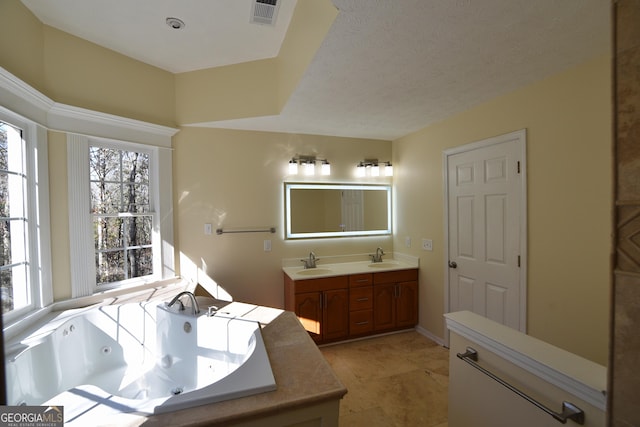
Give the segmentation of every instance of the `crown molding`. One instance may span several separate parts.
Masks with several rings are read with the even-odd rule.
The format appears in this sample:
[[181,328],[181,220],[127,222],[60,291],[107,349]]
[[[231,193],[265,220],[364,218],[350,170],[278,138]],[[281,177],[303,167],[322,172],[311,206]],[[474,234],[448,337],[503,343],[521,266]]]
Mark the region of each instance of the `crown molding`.
[[171,147],[171,138],[179,129],[159,125],[137,120],[58,103],[54,103],[47,115],[47,124],[49,128],[67,132],[135,142],[165,147]]
[[0,66],[0,93],[2,101],[2,106],[33,121],[42,125],[46,126],[47,113],[55,103],[54,101],[3,68]]
[[49,129],[67,132],[135,142],[163,147],[171,147],[171,137],[177,133],[179,129],[146,122],[55,102],[5,69],[0,66],[0,93],[3,106]]

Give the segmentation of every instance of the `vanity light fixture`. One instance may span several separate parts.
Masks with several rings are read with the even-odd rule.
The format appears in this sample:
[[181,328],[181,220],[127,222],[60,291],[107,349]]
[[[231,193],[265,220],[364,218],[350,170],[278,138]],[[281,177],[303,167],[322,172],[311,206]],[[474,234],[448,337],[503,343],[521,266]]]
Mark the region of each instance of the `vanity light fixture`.
[[290,175],[297,175],[301,168],[303,174],[306,176],[314,176],[316,172],[316,163],[320,163],[320,173],[324,176],[329,176],[331,172],[330,165],[327,159],[318,158],[312,155],[295,155],[289,162],[288,170]]
[[356,168],[356,176],[359,177],[377,177],[381,176],[381,168],[384,167],[383,172],[385,176],[389,177],[393,176],[393,167],[390,161],[388,162],[380,162],[376,159],[366,159],[360,162],[359,162]]

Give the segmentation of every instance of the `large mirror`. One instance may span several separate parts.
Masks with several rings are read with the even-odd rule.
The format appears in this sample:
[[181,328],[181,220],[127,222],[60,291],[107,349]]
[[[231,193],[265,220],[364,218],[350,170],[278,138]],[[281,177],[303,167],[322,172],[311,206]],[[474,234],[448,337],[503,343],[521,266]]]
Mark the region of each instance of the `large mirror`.
[[391,234],[391,188],[387,185],[334,184],[322,183],[285,183],[285,237],[289,239],[360,236],[372,235]]

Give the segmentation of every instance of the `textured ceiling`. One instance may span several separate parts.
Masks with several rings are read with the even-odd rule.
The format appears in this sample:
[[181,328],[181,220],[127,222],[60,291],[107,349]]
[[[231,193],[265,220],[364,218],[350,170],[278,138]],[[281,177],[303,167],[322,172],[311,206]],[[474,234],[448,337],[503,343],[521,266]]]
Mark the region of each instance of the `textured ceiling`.
[[[529,83],[539,80],[596,56],[610,51],[610,2],[605,0],[332,0],[340,12],[308,69],[280,115],[206,123],[200,126],[291,132],[382,139],[395,139]],[[44,3],[67,5],[82,3],[104,3],[111,10],[126,10],[129,16],[145,15],[148,11],[130,5],[165,5],[160,17],[170,12],[166,5],[190,4],[195,11],[205,3],[214,9],[240,0],[198,1],[188,2],[145,0],[113,0],[109,2],[82,0],[22,0],[26,5]],[[179,55],[158,39],[147,52],[172,57]],[[221,27],[215,41],[232,44],[234,50],[243,48],[227,35],[228,27]],[[105,17],[93,16],[81,26],[86,27]],[[158,60],[131,54],[141,60],[154,64]],[[127,43],[134,45],[142,42],[132,34]],[[283,0],[278,19],[282,19],[287,0]],[[273,56],[273,49],[264,48],[264,57]],[[202,48],[200,55],[206,57],[209,50]],[[82,36],[79,30],[65,29],[70,32]],[[236,17],[246,23],[247,15]],[[114,2],[127,3],[116,8]],[[110,34],[100,36],[109,40]]]

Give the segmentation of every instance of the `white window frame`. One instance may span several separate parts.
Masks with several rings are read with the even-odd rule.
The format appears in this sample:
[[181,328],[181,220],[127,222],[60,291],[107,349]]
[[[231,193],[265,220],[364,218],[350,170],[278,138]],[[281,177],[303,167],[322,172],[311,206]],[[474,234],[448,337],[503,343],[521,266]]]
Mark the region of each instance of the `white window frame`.
[[[161,251],[153,254],[159,257],[158,262],[154,257],[154,265],[161,268],[161,280],[176,278],[176,255],[173,238],[172,149],[172,138],[180,129],[114,115],[56,102],[0,66],[0,111],[6,115],[5,121],[19,126],[31,133],[35,140],[34,168],[37,172],[37,205],[32,203],[37,215],[38,232],[30,236],[37,241],[31,247],[39,248],[38,259],[40,269],[34,272],[39,280],[39,302],[33,306],[41,309],[23,316],[12,316],[11,321],[4,317],[4,337],[14,336],[25,327],[48,313],[53,305],[49,196],[49,180],[47,136],[48,129],[64,132],[68,140],[87,138],[83,135],[93,135],[117,141],[131,141],[155,149],[158,155],[157,182],[159,186],[158,213]],[[69,241],[71,247],[69,254],[72,296],[88,296],[93,294],[95,289],[78,279],[78,266],[87,254],[78,251],[76,242],[82,240],[83,233],[77,231],[78,225],[71,220],[75,207],[77,194],[67,193],[70,220]],[[68,181],[79,175],[68,161],[78,154],[71,149],[67,156]],[[98,292],[86,301],[97,302],[105,296]],[[66,282],[55,285],[59,292],[66,291]],[[89,230],[90,241],[89,254],[93,255],[92,230]],[[92,259],[89,265],[94,266],[96,262]],[[90,278],[95,284],[95,274]],[[88,166],[88,161],[79,163]]]
[[[159,280],[165,276],[163,267],[161,226],[159,214],[162,210],[160,204],[160,192],[162,183],[160,179],[161,159],[161,149],[153,146],[131,142],[72,134],[67,134],[67,141],[69,181],[69,209],[72,297],[79,297],[113,289],[134,286]],[[153,271],[151,275],[98,285],[96,281],[95,246],[93,231],[93,216],[90,211],[89,146],[95,146],[119,150],[143,152],[149,155],[150,161],[149,182],[150,213],[153,219],[152,249],[153,253]]]
[[24,144],[24,172],[26,176],[26,198],[25,202],[26,234],[27,279],[30,290],[28,304],[3,315],[3,324],[10,324],[27,315],[52,303],[53,297],[51,263],[51,248],[50,229],[47,132],[45,128],[30,120],[3,107],[0,107],[0,120],[22,130],[22,136]]

